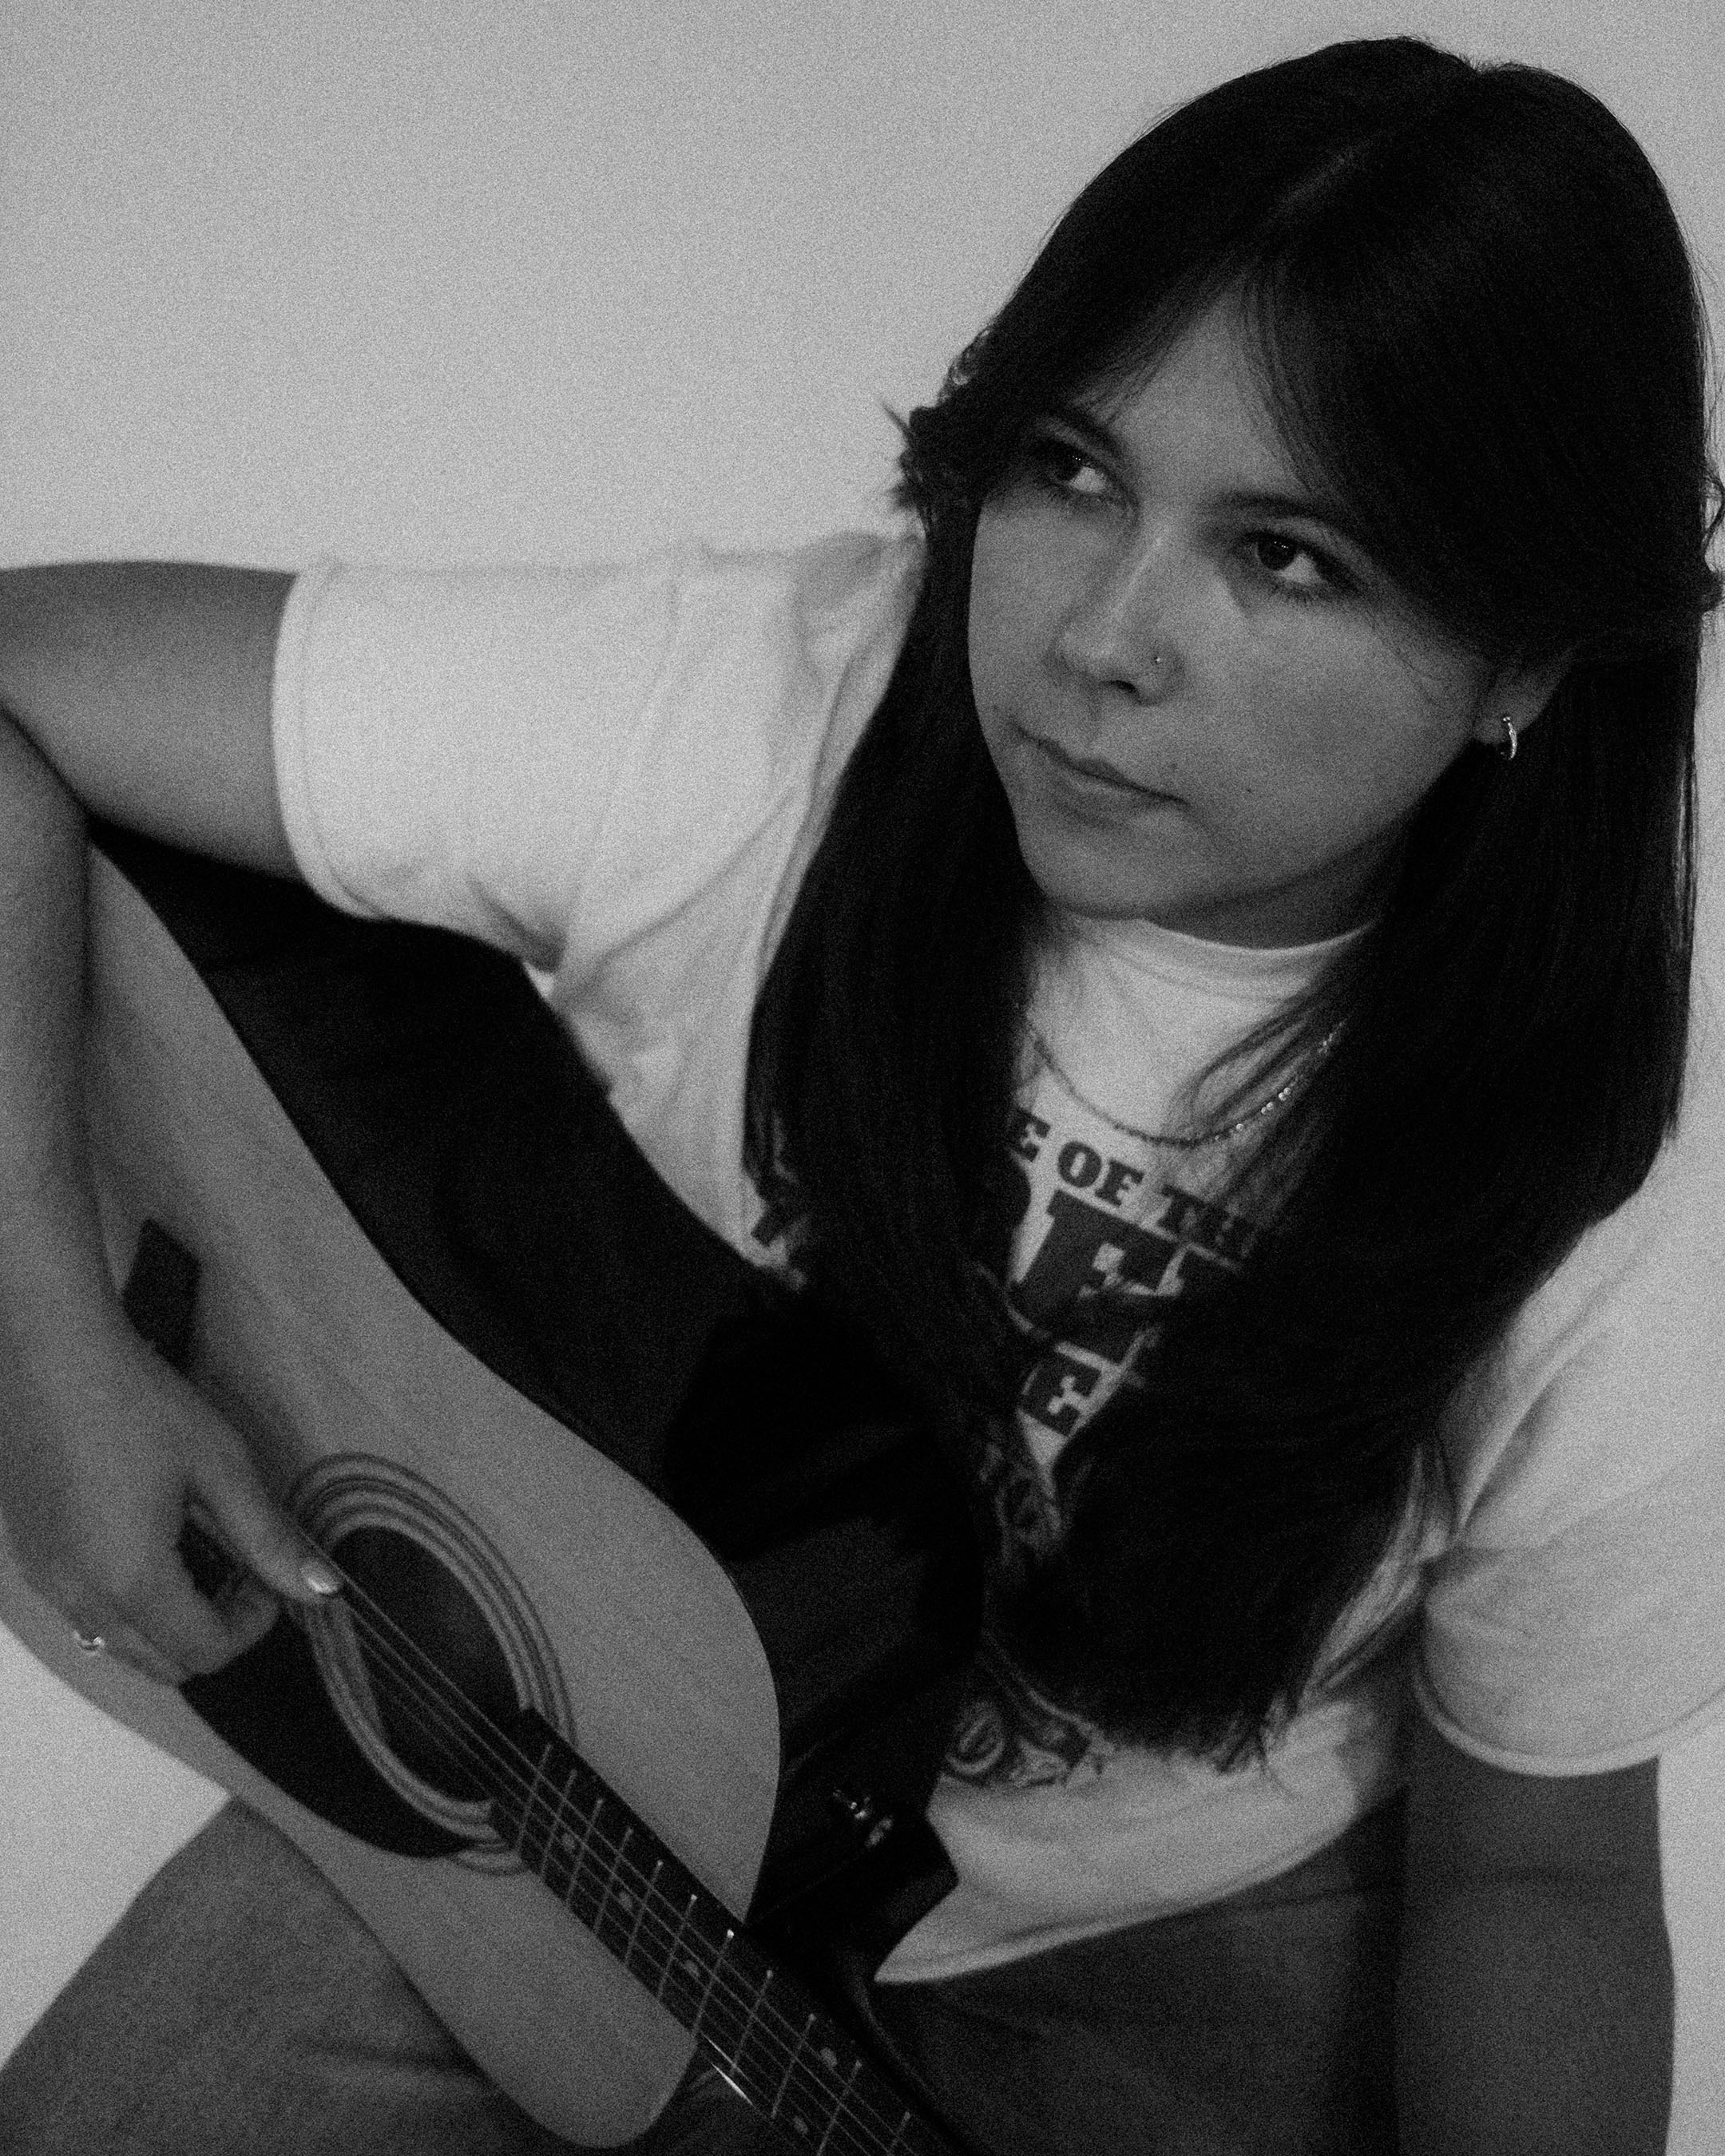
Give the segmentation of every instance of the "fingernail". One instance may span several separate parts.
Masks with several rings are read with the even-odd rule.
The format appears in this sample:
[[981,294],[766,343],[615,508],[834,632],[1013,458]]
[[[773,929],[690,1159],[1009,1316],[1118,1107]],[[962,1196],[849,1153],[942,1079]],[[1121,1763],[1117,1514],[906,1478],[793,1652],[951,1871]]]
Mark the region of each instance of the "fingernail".
[[300,1576],[308,1588],[320,1596],[332,1597],[341,1591],[341,1582],[331,1566],[321,1559],[313,1558],[304,1561],[300,1567]]

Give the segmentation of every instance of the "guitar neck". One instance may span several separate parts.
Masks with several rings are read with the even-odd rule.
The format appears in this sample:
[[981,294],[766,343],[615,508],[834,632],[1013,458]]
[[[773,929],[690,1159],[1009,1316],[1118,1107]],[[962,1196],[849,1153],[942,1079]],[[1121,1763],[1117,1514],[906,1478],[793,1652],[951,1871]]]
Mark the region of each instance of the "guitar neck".
[[537,1713],[526,1711],[511,1733],[523,1770],[516,1785],[494,1795],[491,1810],[499,1831],[564,1905],[695,2038],[727,2082],[780,2129],[789,2143],[826,2156],[957,2156],[957,2147],[911,2108],[803,1987],[761,1951],[721,1904]]

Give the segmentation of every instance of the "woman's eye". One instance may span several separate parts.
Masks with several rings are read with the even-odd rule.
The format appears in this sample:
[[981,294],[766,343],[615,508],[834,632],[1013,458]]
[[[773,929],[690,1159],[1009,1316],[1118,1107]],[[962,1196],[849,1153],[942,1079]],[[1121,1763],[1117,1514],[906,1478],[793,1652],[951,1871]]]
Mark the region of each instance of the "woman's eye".
[[1309,546],[1283,535],[1268,531],[1250,534],[1245,544],[1255,563],[1280,588],[1294,594],[1317,596],[1346,588],[1348,580],[1337,565]]
[[1089,453],[1065,438],[1052,435],[1033,438],[1027,451],[1027,459],[1039,480],[1061,495],[1081,500],[1102,500],[1112,494],[1111,482]]

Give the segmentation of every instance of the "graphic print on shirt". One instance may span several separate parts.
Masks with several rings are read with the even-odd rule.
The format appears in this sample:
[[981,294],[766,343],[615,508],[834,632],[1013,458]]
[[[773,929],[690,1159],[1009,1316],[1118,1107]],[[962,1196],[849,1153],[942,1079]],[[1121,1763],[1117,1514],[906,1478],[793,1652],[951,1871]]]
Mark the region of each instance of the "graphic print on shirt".
[[[1011,1136],[1024,1199],[1015,1232],[1012,1306],[1024,1330],[1043,1332],[1066,1310],[1060,1337],[1046,1346],[1024,1378],[1013,1423],[991,1426],[982,1440],[980,1475],[997,1541],[989,1559],[999,1578],[1011,1583],[1055,1543],[1060,1524],[1053,1468],[1063,1447],[1156,1350],[1161,1312],[1170,1300],[1204,1285],[1206,1276],[1237,1270],[1260,1232],[1247,1220],[1158,1175],[1154,1148],[1130,1141],[1105,1146],[1103,1133],[1051,1107],[1046,1114],[1019,1110]],[[1081,1771],[1096,1771],[1115,1748],[1086,1721],[1046,1697],[986,1635],[945,1761],[947,1773],[963,1779],[1026,1785],[1067,1781]]]

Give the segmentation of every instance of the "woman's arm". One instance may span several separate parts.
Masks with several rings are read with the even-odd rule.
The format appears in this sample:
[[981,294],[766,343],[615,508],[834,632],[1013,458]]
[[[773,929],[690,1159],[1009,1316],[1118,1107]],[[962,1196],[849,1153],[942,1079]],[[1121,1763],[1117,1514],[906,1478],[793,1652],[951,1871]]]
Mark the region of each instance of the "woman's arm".
[[[64,1616],[152,1676],[167,1680],[217,1666],[255,1639],[272,1619],[276,1592],[307,1598],[299,1537],[263,1490],[235,1434],[136,1339],[119,1308],[105,1265],[84,1141],[80,1067],[85,850],[83,805],[172,839],[274,870],[290,868],[268,752],[270,658],[285,580],[220,571],[100,568],[0,575],[0,1512],[25,1572]],[[174,1547],[189,1502],[202,1506],[229,1548],[247,1559],[258,1582],[220,1613],[194,1591]]]
[[273,572],[188,565],[116,562],[0,572],[0,702],[86,810],[200,852],[286,875],[295,872],[277,803],[270,737],[270,694],[276,636],[290,578]]
[[1663,2156],[1667,2139],[1672,2065],[1674,1978],[1661,1901],[1656,1762],[1595,1775],[1552,1778],[1502,1772],[1465,1754],[1420,1722],[1410,1794],[1404,1926],[1397,1999],[1399,2104],[1403,2156],[1471,2156],[1497,2149],[1524,2156]]

